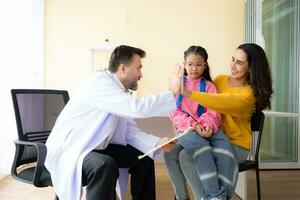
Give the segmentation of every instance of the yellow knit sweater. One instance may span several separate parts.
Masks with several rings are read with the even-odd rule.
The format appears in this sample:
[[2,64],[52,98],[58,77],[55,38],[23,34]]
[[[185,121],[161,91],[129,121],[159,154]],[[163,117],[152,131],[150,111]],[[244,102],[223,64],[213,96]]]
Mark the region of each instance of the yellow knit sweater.
[[208,108],[213,109],[222,114],[221,127],[228,137],[233,144],[242,147],[246,149],[250,149],[252,137],[250,120],[255,106],[255,99],[252,88],[248,85],[243,87],[230,87],[228,84],[229,76],[224,75],[220,75],[214,80],[218,93],[209,93],[199,92],[193,91],[190,97],[193,100],[197,102],[201,105]]

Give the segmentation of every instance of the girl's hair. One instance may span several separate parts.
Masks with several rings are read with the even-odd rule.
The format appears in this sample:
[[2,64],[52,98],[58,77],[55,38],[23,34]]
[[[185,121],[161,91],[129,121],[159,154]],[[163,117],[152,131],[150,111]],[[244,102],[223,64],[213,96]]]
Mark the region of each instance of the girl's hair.
[[[191,54],[194,54],[199,55],[203,58],[206,63],[207,66],[206,66],[205,70],[204,70],[202,75],[206,80],[211,81],[212,81],[209,70],[209,66],[207,62],[208,56],[207,52],[204,47],[198,46],[190,46],[184,53],[184,60],[186,61],[187,56]],[[184,74],[187,75],[186,70],[184,70]]]
[[256,110],[260,111],[267,108],[271,108],[271,100],[270,100],[273,93],[272,85],[272,81],[269,63],[268,62],[267,57],[264,51],[259,45],[252,43],[246,43],[241,45],[236,49],[240,49],[244,51],[247,55],[247,60],[249,64],[249,69],[248,82],[251,86],[254,92],[254,96],[256,97]]

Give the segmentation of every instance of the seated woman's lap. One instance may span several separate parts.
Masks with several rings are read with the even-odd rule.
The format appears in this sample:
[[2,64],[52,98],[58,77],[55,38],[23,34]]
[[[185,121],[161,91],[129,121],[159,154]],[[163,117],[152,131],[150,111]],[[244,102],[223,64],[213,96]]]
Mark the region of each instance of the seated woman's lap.
[[228,155],[233,158],[235,158],[237,162],[242,163],[246,161],[249,154],[249,150],[246,149],[233,144],[231,142],[228,137],[223,131],[222,129],[219,129],[217,133],[210,139],[210,143],[213,148],[214,157],[216,153],[222,151],[221,149],[223,149],[224,153]]
[[238,161],[239,163],[240,164],[246,162],[249,154],[249,150],[246,149],[235,145],[233,145],[233,151],[234,155]]

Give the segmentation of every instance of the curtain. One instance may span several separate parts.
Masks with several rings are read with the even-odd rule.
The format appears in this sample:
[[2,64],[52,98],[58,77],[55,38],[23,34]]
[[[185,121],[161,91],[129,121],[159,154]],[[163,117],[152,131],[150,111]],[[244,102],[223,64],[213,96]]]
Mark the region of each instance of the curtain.
[[245,38],[246,42],[252,42],[257,43],[263,46],[265,50],[271,66],[274,92],[272,99],[272,111],[289,113],[289,116],[282,117],[273,115],[265,119],[264,130],[262,137],[261,154],[261,163],[264,168],[299,168],[300,164],[299,148],[300,144],[299,131],[299,117],[295,117],[293,113],[300,113],[299,104],[299,97],[300,55],[300,0],[247,0],[245,3]]
[[[262,29],[266,44],[266,50],[272,69],[273,77],[274,97],[272,100],[272,109],[277,111],[293,113],[299,113],[299,49],[300,48],[299,41],[299,8],[300,4],[298,0],[264,0],[262,6]],[[292,117],[294,118],[278,118],[268,119],[265,124],[266,130],[273,134],[263,138],[262,160],[266,162],[298,162],[298,118]]]
[[0,34],[0,67],[1,71],[0,76],[0,90],[1,94],[0,103],[0,125],[1,129],[0,136],[0,179],[9,174],[15,151],[13,140],[17,138],[17,132],[10,93],[11,88],[43,88],[43,77],[44,37],[44,0],[0,0],[0,25],[1,29]]

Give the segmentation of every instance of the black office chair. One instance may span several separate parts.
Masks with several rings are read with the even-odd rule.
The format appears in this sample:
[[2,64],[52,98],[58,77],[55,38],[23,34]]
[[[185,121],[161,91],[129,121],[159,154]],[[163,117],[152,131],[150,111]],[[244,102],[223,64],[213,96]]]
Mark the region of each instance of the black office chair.
[[12,89],[11,91],[19,139],[15,140],[16,150],[13,164],[11,170],[11,175],[18,180],[24,182],[32,184],[37,187],[43,187],[52,186],[52,183],[50,175],[46,168],[44,167],[44,163],[47,151],[45,143],[51,131],[58,116],[68,101],[69,97],[68,92],[63,90],[51,90],[19,89]]
[[263,112],[259,111],[254,113],[251,119],[251,127],[253,134],[253,141],[251,150],[251,154],[246,162],[239,165],[239,172],[241,172],[252,169],[255,169],[256,173],[257,191],[257,199],[260,200],[261,198],[260,185],[259,166],[259,154],[261,139],[261,137],[263,130],[265,116]]

